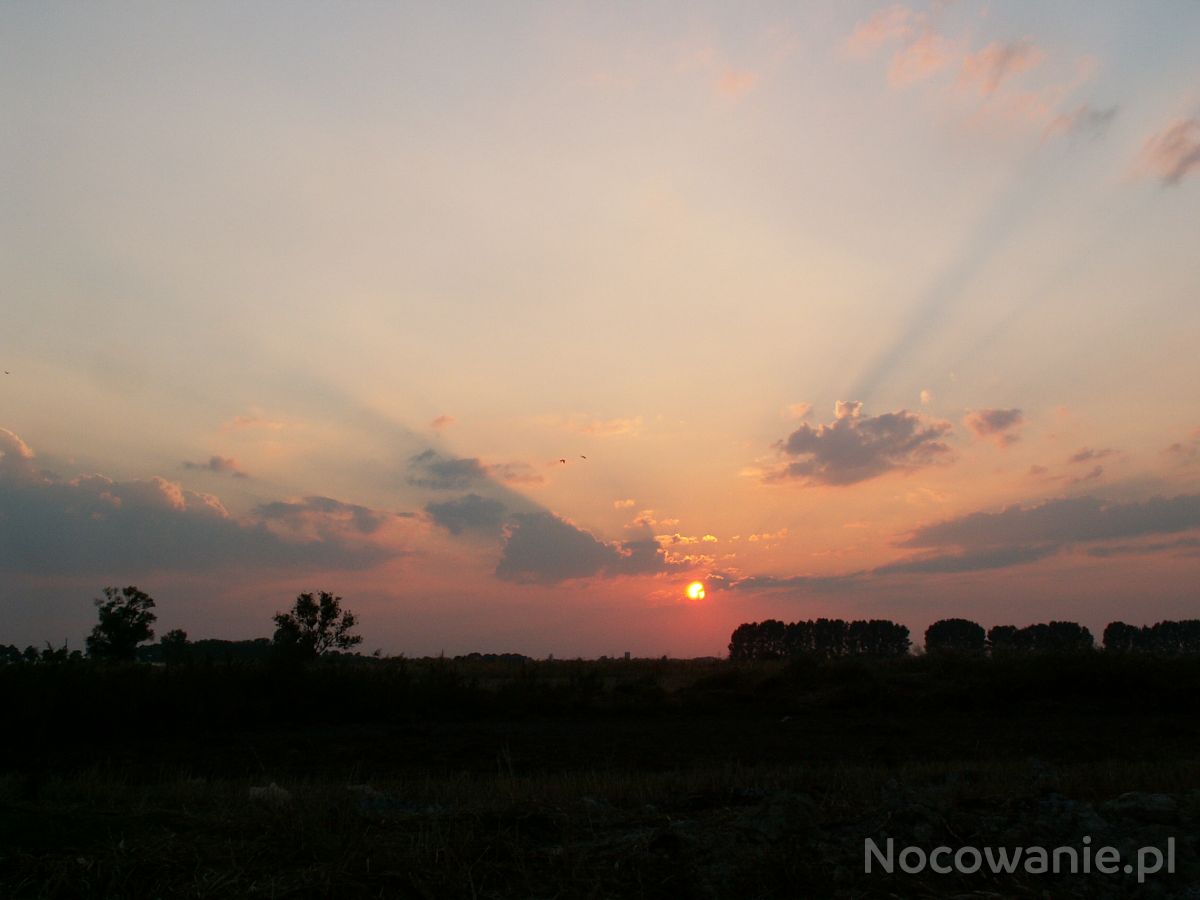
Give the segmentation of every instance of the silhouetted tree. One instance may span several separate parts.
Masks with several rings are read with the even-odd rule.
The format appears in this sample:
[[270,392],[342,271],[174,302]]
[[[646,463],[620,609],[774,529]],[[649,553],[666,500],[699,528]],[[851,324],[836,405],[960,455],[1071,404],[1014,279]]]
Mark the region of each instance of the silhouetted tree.
[[161,636],[160,641],[163,662],[170,664],[176,664],[184,661],[190,657],[191,646],[186,631],[179,629],[173,629]]
[[987,633],[987,641],[990,652],[994,657],[1020,651],[1018,635],[1020,630],[1016,626],[1006,625],[997,625],[989,629]]
[[846,652],[852,655],[875,657],[887,657],[902,656],[908,653],[911,643],[907,627],[890,621],[873,619],[850,622],[847,631]]
[[746,660],[789,658],[810,656],[826,659],[851,655],[879,657],[901,656],[907,653],[910,646],[909,633],[906,627],[887,620],[859,620],[848,623],[843,619],[823,619],[785,623],[774,619],[740,625],[732,634],[729,648],[731,660]]
[[104,598],[93,600],[99,611],[99,621],[87,639],[88,655],[99,659],[120,660],[133,660],[138,644],[153,638],[154,634],[151,626],[157,617],[151,610],[156,606],[154,599],[133,585],[120,590],[114,587],[103,588]]
[[982,655],[985,651],[987,643],[987,636],[983,627],[972,621],[959,618],[950,618],[937,621],[927,628],[924,637],[925,649],[929,654],[952,653],[968,655]]
[[1111,652],[1129,652],[1142,649],[1143,637],[1142,632],[1146,630],[1117,621],[1108,624],[1103,633],[1102,639],[1105,650]]
[[346,650],[362,642],[361,636],[349,634],[358,622],[353,612],[341,610],[342,598],[324,591],[317,594],[301,592],[290,612],[275,614],[274,619],[276,626],[274,642],[277,649],[285,655],[300,658],[311,658],[322,655],[333,649]]

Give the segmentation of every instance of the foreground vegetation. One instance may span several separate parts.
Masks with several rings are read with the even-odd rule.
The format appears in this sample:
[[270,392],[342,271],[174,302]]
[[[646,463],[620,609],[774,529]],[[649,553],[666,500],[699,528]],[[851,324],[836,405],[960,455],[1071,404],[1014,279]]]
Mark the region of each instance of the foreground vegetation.
[[[76,663],[0,667],[0,693],[9,726],[0,756],[0,895],[16,897],[398,896],[405,897],[719,897],[1020,895],[1127,896],[1141,890],[1180,896],[1199,879],[1195,838],[1200,829],[1200,659],[1094,652],[1085,654],[979,657],[949,654],[884,659],[528,661],[517,657],[412,660],[335,657],[308,663],[183,661],[165,665]],[[1120,876],[884,876],[862,872],[863,839],[891,836],[904,843],[1058,844],[1086,835],[1132,847],[1174,834],[1180,842],[1180,871],[1139,886]]]

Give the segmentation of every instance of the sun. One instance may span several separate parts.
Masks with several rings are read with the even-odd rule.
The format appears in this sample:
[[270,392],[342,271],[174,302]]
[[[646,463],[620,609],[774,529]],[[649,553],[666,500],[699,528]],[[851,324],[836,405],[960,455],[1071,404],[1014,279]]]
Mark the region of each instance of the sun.
[[706,594],[704,584],[698,580],[688,585],[685,592],[687,597],[692,600],[697,600],[704,599]]

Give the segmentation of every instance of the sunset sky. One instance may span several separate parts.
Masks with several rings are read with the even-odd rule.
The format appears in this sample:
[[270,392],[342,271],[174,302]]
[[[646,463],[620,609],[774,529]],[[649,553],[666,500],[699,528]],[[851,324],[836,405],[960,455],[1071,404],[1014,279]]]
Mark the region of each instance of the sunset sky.
[[[365,650],[415,654],[508,651],[557,656],[722,654],[737,623],[765,618],[892,618],[920,632],[944,615],[1018,625],[1064,617],[1089,625],[1200,617],[1200,4],[1174,3],[697,4],[11,3],[0,6],[0,609],[0,643],[83,642],[102,586],[136,584],[158,599],[159,628],[225,638],[269,636],[272,616],[303,590],[334,590],[361,616]],[[693,579],[707,585],[702,601],[684,594]]]

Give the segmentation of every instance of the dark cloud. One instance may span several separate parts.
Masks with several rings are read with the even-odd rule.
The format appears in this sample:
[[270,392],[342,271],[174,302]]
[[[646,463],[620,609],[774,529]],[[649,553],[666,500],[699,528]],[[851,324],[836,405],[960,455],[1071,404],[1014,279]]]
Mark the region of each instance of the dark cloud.
[[1200,170],[1200,117],[1193,116],[1174,123],[1148,140],[1143,151],[1143,161],[1147,168],[1161,179],[1163,185],[1177,185],[1194,170]]
[[606,576],[648,574],[666,571],[670,568],[657,542],[651,538],[614,543],[602,542],[588,532],[549,512],[516,513],[504,544],[501,558],[495,572],[497,577],[508,581],[551,584],[567,580],[601,575]]
[[1095,557],[1106,558],[1117,556],[1140,555],[1177,552],[1181,554],[1190,556],[1200,554],[1200,538],[1181,538],[1171,541],[1166,541],[1100,546],[1089,548],[1088,554]]
[[412,458],[409,463],[410,474],[408,480],[410,484],[434,490],[459,490],[468,488],[473,484],[487,478],[487,470],[478,458],[459,458],[443,456],[433,449],[428,449]]
[[125,571],[132,577],[139,572],[165,570],[201,571],[233,566],[348,569],[369,567],[400,554],[400,550],[364,540],[363,535],[375,529],[372,511],[326,498],[311,498],[298,504],[267,504],[254,518],[238,519],[228,513],[215,496],[184,490],[181,486],[161,478],[119,482],[98,474],[63,479],[38,468],[28,447],[9,431],[0,432],[0,571],[64,575]]
[[881,576],[912,573],[920,574],[968,572],[1010,567],[1036,561],[1054,554],[1059,549],[1054,545],[1037,545],[988,548],[962,553],[939,555],[900,561],[871,569],[871,575]]
[[346,522],[361,534],[373,534],[389,518],[389,514],[377,511],[361,505],[351,504],[321,496],[310,496],[298,501],[277,501],[260,505],[255,511],[258,516],[264,519],[283,521],[293,525],[315,522]]
[[1079,450],[1068,458],[1067,462],[1070,464],[1076,464],[1104,458],[1112,455],[1115,451],[1109,448],[1097,450],[1085,447]]
[[965,573],[1021,566],[1054,556],[1072,545],[1097,543],[1085,551],[1093,557],[1161,553],[1195,553],[1200,547],[1200,538],[1188,537],[1167,541],[1104,545],[1099,542],[1176,533],[1200,528],[1200,495],[1182,495],[1172,498],[1155,498],[1143,502],[1109,503],[1090,497],[1054,500],[1032,507],[1013,506],[999,513],[975,513],[919,529],[899,546],[930,551],[870,569],[830,576],[728,576],[728,587],[740,590],[773,590],[836,591],[858,589],[874,580],[893,576]]
[[234,459],[213,455],[205,462],[184,461],[182,465],[184,469],[209,471],[219,474],[229,474],[237,478],[248,478],[247,474],[242,471]]
[[1094,497],[1062,498],[1030,507],[1012,506],[1000,512],[978,512],[917,529],[901,546],[919,548],[954,547],[965,549],[978,549],[1001,546],[1019,547],[1048,543],[1057,545],[1173,533],[1200,527],[1200,494],[1169,498],[1157,497],[1141,502],[1109,503]]
[[810,484],[847,485],[871,479],[895,470],[911,470],[933,464],[950,456],[950,447],[942,440],[952,429],[948,423],[929,420],[906,410],[873,416],[862,416],[861,403],[853,401],[840,401],[835,405],[835,421],[814,427],[805,423],[777,445],[783,453],[797,459],[767,473],[767,481],[798,479]]
[[1003,447],[1018,441],[1019,437],[1014,431],[1025,422],[1021,409],[1011,408],[1009,409],[984,409],[971,411],[964,419],[964,423],[976,436],[993,440]]
[[502,502],[472,493],[463,497],[442,502],[430,502],[425,507],[425,512],[434,523],[446,529],[453,535],[458,535],[466,531],[497,533],[504,520],[506,508]]

